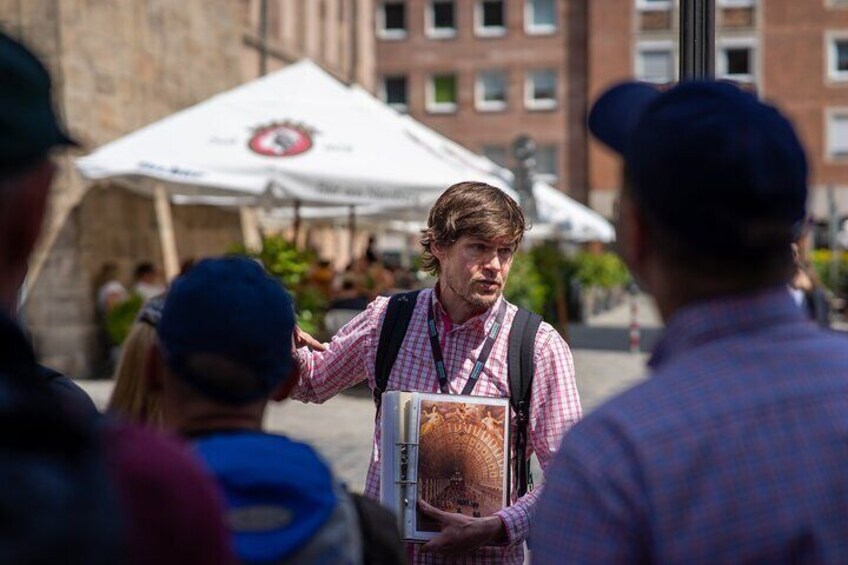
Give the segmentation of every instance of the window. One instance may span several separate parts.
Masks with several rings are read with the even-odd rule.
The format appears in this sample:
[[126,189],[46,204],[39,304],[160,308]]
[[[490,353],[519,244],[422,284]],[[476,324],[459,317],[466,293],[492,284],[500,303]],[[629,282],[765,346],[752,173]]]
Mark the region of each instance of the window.
[[483,145],[481,153],[487,158],[501,167],[508,167],[507,158],[507,148],[503,145]]
[[525,15],[525,30],[531,34],[547,34],[555,32],[557,27],[555,0],[526,0]]
[[500,36],[504,35],[506,31],[505,24],[504,0],[480,0],[477,4],[475,15],[475,33],[479,36]]
[[377,20],[378,28],[377,35],[382,39],[402,39],[406,37],[406,6],[404,1],[388,0],[384,0],[377,14]]
[[528,73],[525,89],[525,104],[528,109],[538,110],[542,110],[555,108],[557,104],[556,79],[557,79],[556,72],[552,70],[539,70]]
[[827,142],[827,156],[833,159],[843,159],[848,158],[848,109],[840,109],[836,110],[830,109],[827,113],[827,126],[826,130]]
[[444,74],[433,76],[428,84],[427,101],[427,111],[434,113],[446,113],[455,112],[457,105],[457,78],[455,74]]
[[735,8],[742,7],[750,7],[756,5],[756,0],[718,0],[717,4],[721,7]]
[[489,71],[478,74],[475,91],[475,102],[478,110],[487,111],[496,111],[505,109],[507,100],[507,85],[505,73],[498,71]]
[[663,84],[672,82],[675,77],[673,44],[669,42],[645,42],[637,45],[637,54],[635,74],[637,79],[643,81]]
[[721,78],[741,82],[754,82],[756,76],[754,39],[742,39],[740,40],[725,40],[720,42],[719,54],[717,58],[717,75]]
[[401,111],[406,111],[408,102],[407,87],[407,76],[388,76],[384,77],[383,88],[383,101]]
[[830,80],[839,81],[843,81],[848,80],[848,32],[832,32],[827,34],[827,48],[828,76]]
[[553,183],[557,182],[559,175],[558,168],[557,149],[556,145],[539,145],[536,149],[536,153],[535,157],[536,163],[536,175],[538,179],[549,183]]
[[427,35],[432,38],[451,38],[455,36],[456,32],[455,9],[455,2],[452,0],[431,0],[427,14]]
[[636,0],[636,4],[637,8],[643,11],[662,10],[667,10],[671,9],[673,2],[672,0]]

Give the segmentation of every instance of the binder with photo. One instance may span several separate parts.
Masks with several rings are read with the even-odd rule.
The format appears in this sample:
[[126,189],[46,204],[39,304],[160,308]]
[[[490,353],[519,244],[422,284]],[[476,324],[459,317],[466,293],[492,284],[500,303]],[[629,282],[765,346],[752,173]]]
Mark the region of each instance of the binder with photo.
[[507,399],[438,394],[393,392],[383,394],[381,458],[381,501],[396,512],[404,539],[411,541],[425,541],[436,536],[441,526],[418,509],[418,500],[422,499],[441,510],[477,517],[489,516],[506,506],[510,499],[510,407]]

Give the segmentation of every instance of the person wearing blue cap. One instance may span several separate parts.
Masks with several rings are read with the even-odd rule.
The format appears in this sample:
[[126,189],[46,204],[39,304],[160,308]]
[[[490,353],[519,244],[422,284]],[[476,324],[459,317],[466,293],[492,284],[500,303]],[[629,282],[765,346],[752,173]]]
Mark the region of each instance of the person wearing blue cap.
[[589,131],[623,158],[623,178],[617,232],[621,253],[640,285],[652,294],[667,327],[648,363],[650,379],[596,409],[566,436],[546,478],[548,490],[532,526],[534,563],[667,563],[698,562],[841,563],[848,557],[848,342],[810,324],[786,290],[794,272],[791,244],[806,216],[807,160],[792,125],[778,110],[728,83],[692,81],[661,92],[645,84],[627,83],[611,88],[596,101],[589,114]]
[[[157,326],[159,342],[151,351],[150,380],[161,392],[165,425],[188,437],[222,490],[227,506],[227,519],[238,558],[245,564],[284,563],[317,563],[356,564],[366,562],[389,562],[368,558],[387,547],[394,563],[405,561],[393,515],[387,510],[347,493],[312,447],[262,430],[262,419],[269,398],[284,399],[293,386],[291,345],[295,321],[294,308],[287,291],[256,262],[241,256],[202,260],[172,284]],[[363,547],[368,536],[365,513],[381,521],[384,547]]]

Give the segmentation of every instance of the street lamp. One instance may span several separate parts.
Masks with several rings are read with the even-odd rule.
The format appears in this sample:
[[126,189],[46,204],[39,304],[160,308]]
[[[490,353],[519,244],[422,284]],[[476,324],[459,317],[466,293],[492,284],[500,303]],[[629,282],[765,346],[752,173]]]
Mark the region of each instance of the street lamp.
[[516,164],[514,171],[514,189],[519,194],[520,204],[529,220],[533,221],[537,220],[536,204],[532,189],[534,180],[536,163],[535,159],[536,145],[532,138],[526,135],[520,135],[514,141],[512,147],[513,154]]

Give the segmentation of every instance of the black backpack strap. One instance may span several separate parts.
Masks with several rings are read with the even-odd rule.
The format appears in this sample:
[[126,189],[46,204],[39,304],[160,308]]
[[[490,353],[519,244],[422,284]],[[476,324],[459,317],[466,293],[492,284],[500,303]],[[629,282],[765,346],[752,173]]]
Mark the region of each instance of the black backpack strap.
[[357,513],[359,526],[363,544],[363,563],[378,565],[382,564],[389,565],[403,564],[407,562],[406,549],[402,541],[396,517],[392,511],[383,506],[378,502],[354,493],[349,493]]
[[517,416],[517,424],[515,434],[515,470],[517,491],[519,498],[526,493],[530,482],[529,471],[529,464],[526,457],[527,431],[529,423],[531,390],[534,373],[534,351],[535,337],[542,320],[541,316],[519,307],[511,327],[508,346],[508,370],[510,390],[510,403]]
[[387,386],[389,377],[408,328],[417,300],[420,290],[398,294],[390,297],[380,334],[376,356],[375,371],[375,386],[373,392],[373,396],[378,412],[381,404],[381,397]]

